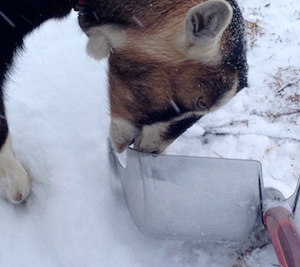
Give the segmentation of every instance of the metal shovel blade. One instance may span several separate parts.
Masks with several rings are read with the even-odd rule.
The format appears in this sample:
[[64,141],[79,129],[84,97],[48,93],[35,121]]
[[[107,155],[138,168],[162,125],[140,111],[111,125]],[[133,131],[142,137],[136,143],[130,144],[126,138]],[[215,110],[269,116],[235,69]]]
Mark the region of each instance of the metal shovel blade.
[[183,156],[162,155],[143,153],[128,148],[123,156],[123,161],[110,146],[110,160],[114,185],[123,191],[131,217],[140,231],[149,236],[159,239],[194,240],[208,242],[224,243],[229,246],[238,248],[246,244],[253,233],[265,228],[262,221],[262,214],[260,194],[261,165],[258,161],[246,160],[223,159]]

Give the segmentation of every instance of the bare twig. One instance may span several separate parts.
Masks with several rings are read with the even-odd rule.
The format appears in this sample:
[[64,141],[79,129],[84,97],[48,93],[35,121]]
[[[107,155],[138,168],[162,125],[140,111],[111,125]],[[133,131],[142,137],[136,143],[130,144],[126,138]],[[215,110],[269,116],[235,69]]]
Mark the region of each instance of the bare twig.
[[278,94],[279,93],[283,92],[286,88],[290,87],[298,83],[299,83],[299,79],[298,81],[291,83],[289,83],[281,88],[281,89],[278,90]]

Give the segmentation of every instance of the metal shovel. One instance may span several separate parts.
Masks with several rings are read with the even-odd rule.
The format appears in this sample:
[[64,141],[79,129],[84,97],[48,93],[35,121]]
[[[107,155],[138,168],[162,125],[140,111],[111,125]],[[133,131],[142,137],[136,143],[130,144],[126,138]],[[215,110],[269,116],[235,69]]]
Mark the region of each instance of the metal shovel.
[[284,266],[300,266],[300,237],[292,219],[299,195],[299,183],[294,194],[288,200],[284,199],[278,191],[270,189],[264,190],[263,185],[261,165],[259,161],[181,156],[162,155],[144,153],[128,148],[124,154],[116,154],[109,144],[110,163],[113,176],[112,180],[113,186],[119,193],[124,194],[131,217],[140,231],[147,235],[158,239],[195,240],[203,242],[222,244],[237,249],[243,249],[260,247],[268,243],[269,239],[265,230],[266,225],[280,262]]

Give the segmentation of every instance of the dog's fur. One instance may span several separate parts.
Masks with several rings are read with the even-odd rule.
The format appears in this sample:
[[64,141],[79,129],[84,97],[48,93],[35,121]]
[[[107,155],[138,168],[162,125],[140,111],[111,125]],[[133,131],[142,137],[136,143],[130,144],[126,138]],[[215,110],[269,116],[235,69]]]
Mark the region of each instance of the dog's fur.
[[[109,56],[110,101],[111,105],[111,123],[110,134],[115,147],[118,151],[122,151],[133,142],[138,150],[150,152],[161,152],[175,139],[202,116],[227,102],[236,92],[247,85],[247,67],[245,53],[244,28],[242,16],[235,0],[108,0],[89,0],[89,12],[79,15],[79,24],[89,37],[88,52],[97,59]],[[28,174],[15,157],[6,119],[3,98],[3,86],[16,52],[22,47],[24,36],[48,19],[65,17],[73,7],[73,0],[0,0],[0,175],[0,188],[8,199],[14,203],[19,203],[27,197],[30,191],[30,179]]]
[[243,18],[235,0],[126,0],[112,0],[107,3],[100,0],[90,0],[92,12],[79,16],[79,23],[89,37],[87,48],[88,53],[98,59],[109,56],[109,64],[111,119],[110,135],[116,150],[120,152],[133,142],[138,150],[149,152],[161,152],[175,139],[202,116],[211,111],[223,105],[241,89],[247,85],[247,68],[245,47]]
[[51,18],[61,18],[67,15],[70,11],[73,4],[71,0],[0,0],[0,149],[0,189],[7,199],[14,203],[18,203],[25,199],[29,194],[30,190],[30,178],[28,174],[16,158],[13,152],[11,138],[9,134],[8,125],[6,120],[3,94],[4,96],[3,87],[11,66],[13,62],[13,58],[17,51],[22,48],[24,37],[30,32],[39,26],[45,21]]

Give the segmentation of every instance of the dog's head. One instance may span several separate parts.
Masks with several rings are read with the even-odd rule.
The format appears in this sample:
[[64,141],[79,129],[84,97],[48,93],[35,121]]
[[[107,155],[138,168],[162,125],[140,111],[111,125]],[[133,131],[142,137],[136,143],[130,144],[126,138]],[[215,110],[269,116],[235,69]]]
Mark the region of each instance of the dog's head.
[[[116,7],[112,0],[110,6],[106,6],[97,1],[93,7],[96,11],[88,16],[82,16],[79,20],[81,26],[89,37],[87,48],[89,54],[98,59],[109,56],[109,67],[111,118],[110,135],[115,148],[120,152],[133,142],[138,150],[149,152],[161,152],[175,139],[203,115],[223,105],[241,88],[246,85],[246,64],[243,37],[243,27],[240,12],[238,22],[234,17],[234,11],[231,4],[223,0],[189,1],[159,0],[161,1],[128,1]],[[108,10],[104,18],[103,8]],[[145,2],[144,6],[139,2]]]

